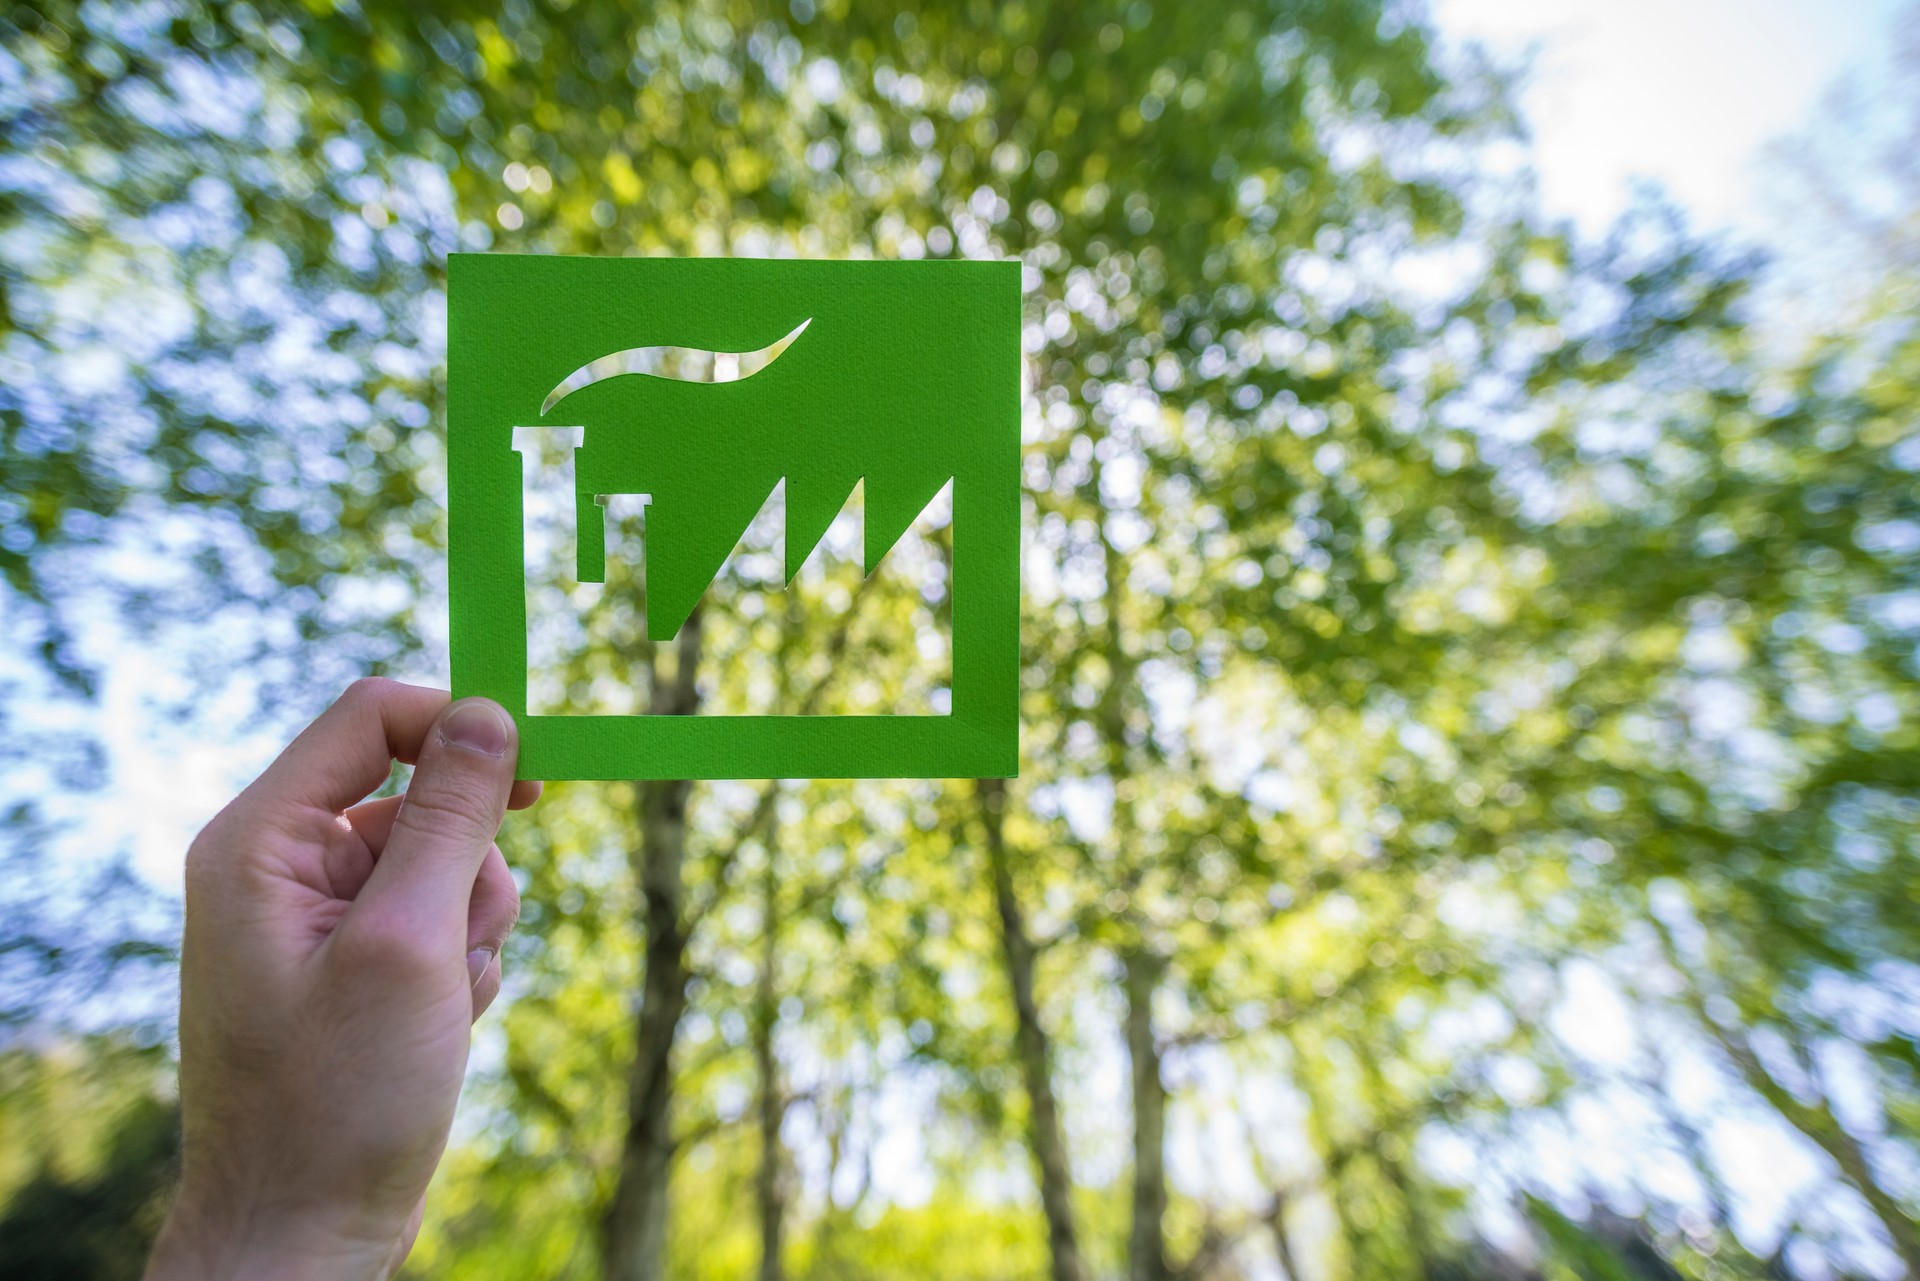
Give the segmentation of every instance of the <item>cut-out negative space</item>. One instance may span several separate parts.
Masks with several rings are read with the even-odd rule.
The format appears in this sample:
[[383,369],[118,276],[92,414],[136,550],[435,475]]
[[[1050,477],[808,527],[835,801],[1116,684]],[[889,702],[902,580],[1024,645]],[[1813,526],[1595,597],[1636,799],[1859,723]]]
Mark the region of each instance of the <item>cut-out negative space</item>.
[[[702,715],[948,714],[951,703],[951,633],[947,618],[951,553],[951,485],[944,487],[871,574],[864,573],[862,485],[858,485],[796,574],[789,577],[783,539],[785,504],[781,481],[751,521],[704,597],[700,674]],[[651,494],[597,494],[591,507],[576,505],[568,455],[578,442],[579,429],[562,428],[539,435],[524,431],[523,544],[525,550],[529,712],[534,715],[648,714],[655,705],[650,691],[667,656],[646,644],[645,517]],[[592,540],[573,527],[577,511],[604,534],[604,562],[582,551]]]
[[[523,778],[955,776],[1012,774],[1017,746],[1019,268],[1007,263],[852,263],[455,255],[451,266],[449,436],[452,631],[455,693],[495,697],[521,721]],[[672,678],[679,632],[700,611],[702,716],[648,716],[647,680]]]

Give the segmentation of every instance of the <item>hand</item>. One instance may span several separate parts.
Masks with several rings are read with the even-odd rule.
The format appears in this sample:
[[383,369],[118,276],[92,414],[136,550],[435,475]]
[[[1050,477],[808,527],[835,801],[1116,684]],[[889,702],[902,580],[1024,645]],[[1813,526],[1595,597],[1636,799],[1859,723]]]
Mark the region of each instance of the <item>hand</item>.
[[[180,1194],[149,1265],[148,1279],[384,1278],[400,1265],[418,1229],[424,1191],[445,1146],[467,1059],[471,1026],[500,989],[499,951],[518,914],[518,892],[494,839],[505,809],[532,805],[541,785],[513,782],[518,744],[514,721],[495,703],[379,680],[357,682],[200,834],[187,854],[180,1038],[183,1163]],[[387,780],[393,759],[418,763],[406,795],[357,803]]]

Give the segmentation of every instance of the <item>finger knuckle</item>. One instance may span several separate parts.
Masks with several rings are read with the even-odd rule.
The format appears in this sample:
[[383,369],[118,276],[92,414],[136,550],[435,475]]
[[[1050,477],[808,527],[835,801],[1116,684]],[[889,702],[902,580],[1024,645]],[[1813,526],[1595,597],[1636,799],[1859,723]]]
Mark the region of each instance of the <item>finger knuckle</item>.
[[424,784],[418,784],[407,792],[396,824],[417,836],[451,837],[464,840],[490,841],[497,826],[493,800],[478,780],[443,778]]
[[344,925],[335,938],[341,960],[356,971],[403,978],[426,974],[439,966],[443,959],[425,939],[424,932],[399,915],[369,913]]
[[371,676],[357,679],[351,683],[343,693],[339,701],[349,706],[376,706],[386,701],[397,686],[397,682],[385,677]]
[[183,873],[185,886],[190,892],[206,884],[216,873],[218,865],[222,862],[222,851],[227,843],[228,811],[224,810],[212,818],[192,839],[186,852]]
[[197,898],[210,878],[209,863],[212,858],[203,833],[192,841],[186,853],[183,870],[183,888],[188,896]]
[[501,946],[513,932],[519,922],[521,907],[517,893],[500,899],[496,906],[487,911],[482,926],[486,930],[488,941]]

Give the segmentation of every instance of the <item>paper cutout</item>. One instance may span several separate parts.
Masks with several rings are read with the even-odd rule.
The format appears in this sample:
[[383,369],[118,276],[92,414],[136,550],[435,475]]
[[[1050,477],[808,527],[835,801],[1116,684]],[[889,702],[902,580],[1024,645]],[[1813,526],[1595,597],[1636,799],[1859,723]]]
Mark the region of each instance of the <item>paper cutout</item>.
[[[1011,776],[1017,756],[1019,521],[1019,265],[1012,263],[888,263],[453,255],[450,264],[449,476],[451,637],[455,694],[492,696],[520,720],[522,778]],[[523,531],[545,519],[571,526],[581,595],[608,576],[607,525],[641,517],[648,638],[671,641],[777,485],[785,491],[784,577],[791,582],[859,485],[864,497],[863,569],[871,575],[924,509],[952,485],[951,690],[947,715],[691,716],[529,714],[527,573],[535,550]]]
[[633,348],[603,356],[575,371],[554,388],[541,407],[543,418],[568,393],[606,378],[631,373],[699,383],[726,383],[750,376],[774,362],[812,322],[809,318],[776,342],[754,351],[733,353],[669,346]]
[[[793,580],[785,574],[785,481],[774,488],[708,589],[702,644],[703,715],[847,714],[946,715],[951,711],[951,630],[946,614],[951,546],[952,485],[946,485],[869,576],[864,573],[864,481],[858,484]],[[544,447],[539,432],[519,433],[518,446],[546,465],[525,468],[523,497],[528,633],[528,708],[530,715],[625,715],[650,713],[644,676],[637,681],[619,650],[645,636],[644,516],[652,495],[596,495],[608,569],[604,581],[584,581],[578,570],[573,483],[559,475],[584,431],[546,432],[559,440]]]

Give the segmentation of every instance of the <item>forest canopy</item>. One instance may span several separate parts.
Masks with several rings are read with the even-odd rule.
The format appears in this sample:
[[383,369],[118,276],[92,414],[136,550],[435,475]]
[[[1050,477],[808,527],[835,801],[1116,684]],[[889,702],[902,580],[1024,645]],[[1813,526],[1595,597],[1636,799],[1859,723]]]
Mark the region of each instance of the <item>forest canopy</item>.
[[[1895,153],[1864,221],[1840,203],[1810,234],[1867,243],[1875,278],[1821,331],[1780,342],[1763,313],[1795,306],[1758,260],[1647,200],[1593,241],[1538,210],[1508,70],[1439,43],[1422,11],[1401,3],[755,3],[54,0],[0,18],[0,795],[0,1255],[14,1276],[133,1277],[166,1199],[172,1149],[168,981],[178,921],[166,893],[72,851],[76,814],[113,798],[105,751],[63,709],[111,704],[117,678],[214,738],[297,724],[364,673],[444,681],[445,260],[454,251],[1020,261],[1024,277],[1022,758],[1014,781],[561,784],[501,836],[526,904],[409,1277],[505,1277],[1592,1278],[1920,1277],[1920,276],[1920,185]],[[729,710],[747,670],[814,715],[890,694],[884,656],[939,625],[939,598],[896,583],[848,613],[834,575],[721,579],[674,641],[646,641],[631,596],[557,658],[557,690],[624,689],[654,714]]]

